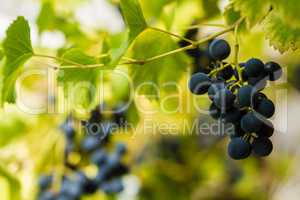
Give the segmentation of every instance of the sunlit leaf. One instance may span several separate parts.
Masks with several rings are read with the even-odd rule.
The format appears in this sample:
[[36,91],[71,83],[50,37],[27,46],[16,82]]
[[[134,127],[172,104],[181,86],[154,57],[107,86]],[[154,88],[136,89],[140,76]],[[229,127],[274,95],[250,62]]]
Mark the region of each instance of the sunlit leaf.
[[147,25],[143,15],[142,10],[139,4],[138,0],[121,0],[120,5],[123,16],[124,19],[129,30],[129,32],[127,36],[120,45],[120,46],[115,49],[112,49],[111,56],[112,60],[111,61],[110,66],[113,67],[118,63],[121,57],[122,57],[136,37],[143,31],[147,28]]
[[264,28],[266,35],[266,36],[269,40],[271,45],[276,49],[283,53],[284,52],[290,49],[295,50],[300,48],[300,26],[294,26],[289,23],[286,22],[282,16],[276,13],[276,12],[271,14],[267,17],[267,18],[264,24]]
[[6,63],[3,72],[5,76],[9,75],[15,70],[29,59],[33,54],[33,49],[31,44],[30,33],[30,29],[29,25],[27,21],[24,17],[18,17],[9,27],[6,33],[6,38],[5,38],[3,43],[4,51],[6,58]]
[[[178,81],[183,73],[187,68],[187,63],[185,62],[183,54],[175,54],[177,55],[170,56],[147,63],[144,65],[136,65],[130,66],[131,74],[134,83],[136,88],[139,88],[137,92],[141,94],[148,95],[157,95],[158,90],[162,89],[165,90],[169,90],[169,87],[162,88],[164,84]],[[147,30],[140,35],[134,45],[132,49],[134,58],[143,60],[144,59],[164,53],[178,48],[176,43],[169,36],[165,34]]]
[[54,28],[55,21],[56,19],[55,12],[53,6],[53,2],[49,1],[44,1],[41,7],[41,9],[36,21],[36,23],[38,27],[39,33],[41,33],[45,30],[47,30],[53,28]]
[[6,37],[3,42],[4,54],[6,58],[5,63],[2,69],[1,88],[2,92],[1,93],[2,97],[1,99],[2,104],[7,101],[11,103],[15,102],[15,94],[14,88],[16,77],[17,72],[22,65],[29,59],[31,58],[34,52],[31,44],[30,33],[30,29],[29,25],[27,21],[24,17],[18,17],[9,27],[6,33]]
[[249,27],[251,27],[256,24],[262,21],[266,15],[267,15],[271,8],[271,5],[270,0],[263,0],[265,1],[259,0],[233,0],[229,1],[231,2],[235,11],[239,11],[241,15],[241,16],[246,18],[246,21]]
[[[85,107],[89,106],[94,96],[94,90],[96,82],[99,72],[99,68],[87,68],[75,66],[68,69],[61,69],[58,74],[58,80],[60,84],[64,87],[65,91],[65,95],[73,101],[75,101],[71,103]],[[83,65],[89,65],[98,64],[97,58],[90,56],[86,55],[82,50],[74,48],[69,50],[64,53],[62,57],[63,59]],[[65,62],[60,65],[63,66],[72,66],[69,62]]]

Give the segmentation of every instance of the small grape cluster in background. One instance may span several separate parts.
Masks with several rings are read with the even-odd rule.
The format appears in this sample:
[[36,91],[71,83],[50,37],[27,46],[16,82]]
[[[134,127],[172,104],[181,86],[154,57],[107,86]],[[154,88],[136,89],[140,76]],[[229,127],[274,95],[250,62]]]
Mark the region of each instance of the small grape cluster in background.
[[209,109],[210,115],[215,119],[219,120],[225,124],[230,124],[234,126],[234,134],[231,135],[231,140],[228,146],[228,153],[231,158],[236,159],[243,159],[248,157],[252,152],[256,155],[261,157],[269,155],[273,149],[272,141],[269,138],[273,135],[274,129],[273,124],[267,119],[272,117],[275,111],[275,107],[272,101],[266,95],[261,92],[266,86],[268,81],[276,81],[282,76],[282,70],[280,65],[274,62],[269,62],[265,64],[260,59],[252,58],[244,63],[239,63],[236,68],[233,64],[222,61],[227,58],[231,52],[231,48],[227,41],[220,39],[214,39],[209,45],[205,55],[209,60],[208,65],[201,67],[202,71],[193,74],[189,82],[189,88],[192,93],[196,95],[202,95],[208,92],[208,96],[212,103]]
[[[59,189],[54,189],[55,174],[41,176],[39,182],[39,187],[40,189],[38,197],[39,200],[78,200],[85,195],[95,194],[99,189],[107,194],[113,194],[121,192],[124,187],[122,181],[122,176],[128,173],[129,169],[121,160],[123,156],[126,152],[126,148],[125,144],[121,143],[114,145],[114,149],[111,153],[109,150],[113,145],[110,139],[112,132],[112,124],[121,126],[126,119],[125,118],[126,111],[120,111],[120,106],[116,107],[112,119],[106,120],[99,105],[91,112],[90,118],[86,121],[81,123],[85,126],[84,130],[84,136],[77,141],[76,135],[78,135],[74,125],[74,118],[68,117],[61,126],[66,142],[64,158],[64,165],[66,169],[62,177],[59,177]],[[93,165],[97,167],[97,172],[96,176],[91,178],[87,176],[81,168],[88,166]],[[70,157],[75,153],[79,154],[82,160],[78,163],[72,163]]]

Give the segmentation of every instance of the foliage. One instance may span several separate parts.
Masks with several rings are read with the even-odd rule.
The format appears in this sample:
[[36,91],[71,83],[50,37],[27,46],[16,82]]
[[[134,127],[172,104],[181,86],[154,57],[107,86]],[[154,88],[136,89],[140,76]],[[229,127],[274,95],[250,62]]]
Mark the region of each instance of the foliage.
[[[116,140],[125,140],[129,145],[130,151],[127,160],[135,165],[147,150],[146,145],[164,147],[165,144],[156,144],[152,136],[160,133],[155,126],[150,134],[146,134],[144,121],[150,120],[159,123],[175,120],[181,130],[185,128],[185,120],[190,124],[198,115],[195,110],[184,106],[194,101],[206,107],[208,101],[201,99],[194,99],[187,91],[187,81],[192,67],[197,65],[196,61],[185,54],[195,48],[201,48],[216,37],[224,37],[233,44],[233,33],[235,28],[242,31],[237,31],[240,48],[239,58],[246,58],[252,55],[267,58],[274,55],[264,44],[263,36],[268,39],[270,45],[284,55],[278,58],[283,64],[299,59],[300,35],[299,0],[230,0],[224,10],[220,6],[220,0],[106,0],[121,15],[126,28],[118,32],[111,32],[103,28],[88,29],[82,26],[75,14],[76,10],[90,1],[74,0],[64,0],[58,1],[44,0],[35,2],[41,6],[35,21],[28,17],[16,15],[14,20],[7,29],[5,38],[0,43],[0,100],[1,104],[0,127],[0,175],[7,183],[10,199],[16,200],[21,199],[30,200],[35,199],[36,178],[41,172],[57,169],[60,174],[62,170],[61,161],[63,152],[60,132],[56,129],[66,115],[71,113],[81,120],[87,119],[91,108],[105,100],[111,106],[121,101],[127,101],[138,88],[139,98],[134,98],[129,107],[128,119],[138,127],[135,134],[130,130],[121,130],[127,134],[116,135]],[[142,184],[138,199],[169,199],[185,199],[190,197],[194,199],[207,199],[232,197],[232,199],[266,199],[278,182],[282,181],[290,170],[288,166],[292,164],[291,155],[277,151],[267,160],[252,158],[244,162],[236,163],[228,160],[224,152],[225,147],[222,143],[216,147],[215,142],[205,146],[206,137],[185,137],[176,137],[182,144],[183,163],[169,159],[173,154],[144,157],[146,164],[142,163],[133,169],[133,173],[140,178]],[[65,41],[62,48],[55,49],[32,42],[35,24],[40,40],[46,33],[57,32],[63,34]],[[48,78],[30,77],[27,81],[28,88],[24,89],[25,98],[16,92],[16,82],[19,75],[39,66],[42,71],[47,71]],[[162,112],[161,104],[162,96],[158,96],[157,91],[164,95],[178,95],[176,101],[183,109],[171,115]],[[18,102],[22,98],[37,106],[47,104],[46,108],[38,115],[25,114],[21,118],[16,108],[23,108]],[[194,30],[189,26],[200,27],[199,32],[192,42],[188,41],[182,46],[178,45],[184,38],[187,30]],[[238,168],[238,179],[234,181],[229,172],[233,166]],[[170,83],[177,83],[183,90],[179,91],[174,87],[166,86]],[[153,114],[138,113],[144,109],[155,110]],[[108,199],[102,194],[98,194],[90,199]],[[120,71],[126,78],[113,74]],[[143,134],[136,139],[132,140],[136,134]],[[212,29],[208,28],[213,24],[218,24]],[[72,104],[65,107],[65,102]],[[79,108],[85,112],[77,112]],[[220,194],[217,188],[222,188]],[[199,139],[201,144],[196,144]]]

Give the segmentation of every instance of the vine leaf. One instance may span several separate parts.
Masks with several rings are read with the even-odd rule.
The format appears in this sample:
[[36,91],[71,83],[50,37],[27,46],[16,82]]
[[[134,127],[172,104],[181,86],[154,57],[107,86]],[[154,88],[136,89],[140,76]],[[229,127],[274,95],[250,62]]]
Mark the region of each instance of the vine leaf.
[[277,13],[272,13],[266,18],[265,23],[264,29],[266,34],[267,39],[269,39],[270,43],[270,45],[277,49],[282,53],[289,50],[290,49],[295,50],[300,48],[300,26],[296,26],[290,25],[284,21],[282,17]]
[[248,1],[242,0],[231,0],[231,2],[230,6],[232,5],[235,11],[239,11],[242,17],[245,17],[248,27],[251,27],[260,22],[261,22],[271,9],[271,5],[270,0],[263,0],[265,1],[259,0],[246,0]]
[[18,71],[19,71],[21,66],[29,59],[33,56],[34,52],[31,44],[30,33],[30,29],[29,25],[27,21],[24,17],[19,17],[8,27],[6,34],[6,38],[4,39],[3,46],[4,53],[6,60],[1,72],[2,73],[1,82],[1,105],[5,102],[14,103],[15,101],[15,93],[14,89],[15,83],[17,76]]
[[138,1],[136,0],[121,0],[120,4],[123,16],[126,23],[129,29],[129,40],[132,40],[137,36],[146,28],[147,28],[147,24],[144,18],[143,13]]
[[122,56],[123,56],[136,37],[147,28],[147,24],[144,17],[142,10],[138,1],[139,0],[121,0],[120,5],[124,20],[129,30],[128,34],[123,41],[119,47],[111,50],[111,58],[110,67],[112,68],[117,65]]
[[[97,68],[80,68],[76,68],[62,69],[59,70],[57,78],[59,84],[63,86],[65,93],[65,97],[69,97],[70,100],[72,100],[71,104],[81,107],[86,108],[90,105],[94,97],[94,92],[93,88],[95,87],[96,81],[100,70]],[[85,54],[82,50],[75,48],[67,50],[63,55],[62,58],[71,61],[84,65],[98,64],[98,59],[94,57]],[[65,63],[61,63],[61,66],[69,66],[70,64]]]
[[6,55],[6,63],[4,69],[4,75],[9,75],[18,67],[23,64],[34,54],[33,49],[31,44],[30,33],[30,29],[29,25],[27,21],[24,17],[18,17],[9,27],[6,34],[6,37],[3,43],[4,51],[5,57]]
[[54,29],[56,20],[56,16],[55,11],[53,5],[54,4],[50,1],[44,1],[42,5],[41,9],[36,21],[37,26],[40,34],[44,31],[50,29]]
[[[164,87],[164,84],[177,81],[180,79],[186,69],[187,65],[184,54],[178,54],[170,56],[164,58],[147,63],[143,66],[137,65],[132,65],[130,68],[133,79],[134,86],[138,89],[139,94],[146,95],[149,97],[157,95],[158,89],[162,88],[163,91],[169,92],[173,92],[174,87]],[[137,38],[135,43],[132,48],[133,52],[133,57],[136,59],[141,59],[141,60],[164,53],[173,50],[177,48],[177,44],[173,41],[171,37],[163,33],[157,32],[150,30],[146,30]],[[153,98],[157,99],[157,96]]]
[[225,18],[228,23],[232,23],[238,16],[245,17],[247,22],[248,28],[253,26],[259,23],[263,25],[264,32],[266,37],[270,41],[270,45],[282,53],[290,49],[295,50],[300,48],[300,21],[298,15],[300,7],[300,4],[298,0],[283,1],[279,0],[267,0],[263,1],[259,0],[231,0],[224,14]]

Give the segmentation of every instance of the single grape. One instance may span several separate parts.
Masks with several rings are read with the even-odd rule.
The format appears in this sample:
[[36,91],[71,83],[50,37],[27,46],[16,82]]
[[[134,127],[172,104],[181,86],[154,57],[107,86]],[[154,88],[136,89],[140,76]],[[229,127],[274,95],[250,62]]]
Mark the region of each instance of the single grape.
[[78,197],[79,199],[82,194],[82,186],[79,182],[72,180],[68,179],[64,179],[62,183],[60,193],[71,198],[77,199]]
[[262,100],[267,99],[267,96],[264,94],[260,92],[256,93],[255,94],[253,97],[253,99],[251,105],[253,108],[259,107],[258,106]]
[[195,73],[197,74],[193,74],[189,82],[189,88],[192,93],[198,95],[203,94],[207,92],[209,87],[211,84],[211,79],[206,74],[202,73]]
[[216,60],[223,60],[227,58],[230,54],[231,50],[230,46],[227,41],[226,41],[222,39],[216,39],[211,42],[208,48],[209,49],[209,53],[212,58]]
[[247,85],[242,87],[238,90],[237,94],[237,98],[239,105],[241,108],[245,107],[249,107],[251,104],[252,98],[255,93],[255,92],[254,88],[251,85]]
[[51,175],[44,175],[40,177],[39,182],[39,187],[41,191],[43,191],[51,187],[53,180],[53,176]]
[[265,70],[267,73],[269,77],[270,82],[271,81],[275,81],[279,79],[282,75],[283,74],[281,66],[278,63],[274,62],[269,62],[265,64]]
[[244,159],[248,157],[251,153],[251,147],[250,143],[246,141],[239,137],[235,138],[232,138],[229,144],[228,145],[228,153],[230,157],[236,160]]
[[274,126],[271,121],[267,120],[264,120],[262,125],[259,131],[255,133],[260,137],[268,137],[268,138],[272,136],[274,132]]
[[106,162],[107,158],[107,154],[104,150],[100,149],[98,150],[97,150],[91,155],[91,159],[92,163],[97,164],[95,165],[100,166]]
[[271,118],[274,115],[275,111],[275,107],[272,101],[268,99],[263,99],[258,105],[255,109],[255,111],[256,111],[260,114],[267,118]]
[[91,152],[97,149],[101,144],[101,140],[98,138],[94,136],[86,136],[81,143],[81,149],[85,152]]
[[255,138],[252,144],[253,153],[258,156],[262,157],[267,156],[271,153],[273,149],[273,145],[270,139],[263,137],[258,137],[260,138]]
[[258,118],[258,117],[255,113],[251,111],[242,117],[241,122],[241,126],[244,131],[248,133],[253,133],[259,131],[262,125],[262,120]]
[[218,90],[216,94],[213,101],[216,106],[220,109],[222,110],[226,110],[230,109],[233,105],[235,99],[235,95],[229,90],[225,88],[226,89]]
[[245,72],[248,77],[256,77],[260,75],[262,72],[263,74],[264,68],[264,64],[261,60],[254,58],[252,58],[248,60],[245,64]]

